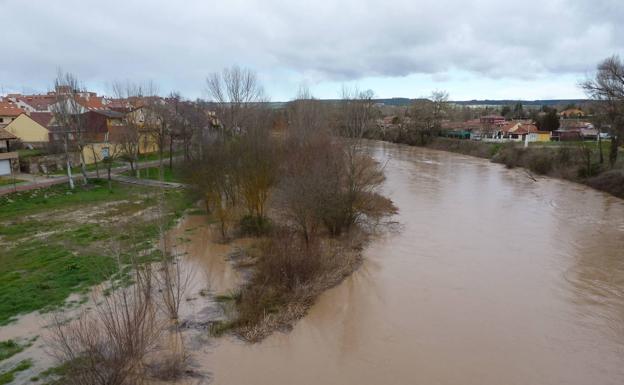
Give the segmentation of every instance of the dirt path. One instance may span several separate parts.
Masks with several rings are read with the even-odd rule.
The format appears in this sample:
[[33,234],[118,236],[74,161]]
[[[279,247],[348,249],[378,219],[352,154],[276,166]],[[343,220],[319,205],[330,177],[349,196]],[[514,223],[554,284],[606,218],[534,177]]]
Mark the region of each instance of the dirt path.
[[[64,176],[36,177],[32,176],[29,182],[20,183],[15,185],[16,186],[10,185],[0,187],[0,196],[14,192],[25,191],[47,187],[54,185],[68,182],[68,177]],[[154,167],[159,165],[159,160],[142,162],[136,164],[139,169]],[[126,171],[130,170],[129,164],[125,166],[122,166],[111,169],[111,173],[115,176]],[[82,180],[82,174],[78,172],[74,174],[74,181]],[[97,171],[92,171],[87,173],[88,177],[93,178],[97,176]],[[106,171],[101,169],[101,175],[105,175]],[[119,179],[115,179],[121,182],[127,182],[127,181]]]

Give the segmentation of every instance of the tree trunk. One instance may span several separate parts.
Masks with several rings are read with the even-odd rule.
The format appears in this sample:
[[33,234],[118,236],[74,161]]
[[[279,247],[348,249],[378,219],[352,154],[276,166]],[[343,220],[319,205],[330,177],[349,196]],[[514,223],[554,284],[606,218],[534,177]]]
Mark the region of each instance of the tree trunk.
[[163,143],[161,143],[161,145],[159,149],[159,180],[162,182],[164,179],[163,159]]
[[601,133],[599,129],[598,134],[598,138],[599,156],[599,163],[602,165],[604,162],[604,158],[602,146]]
[[66,157],[66,166],[68,178],[69,185],[70,189],[74,190],[74,183],[71,171],[71,165],[68,148],[68,143],[67,132],[64,136],[64,149]]
[[86,167],[86,163],[84,157],[84,151],[83,153],[84,148],[83,146],[79,146],[80,155],[81,167],[81,172],[83,176],[83,185],[85,185],[89,183]]
[[169,149],[169,167],[171,171],[173,166],[172,160],[173,158],[173,137],[171,134],[170,138]]
[[112,192],[111,172],[111,166],[110,164],[107,168],[108,178],[108,186],[109,192]]
[[611,141],[609,157],[610,167],[612,168],[614,167],[617,160],[618,152],[618,140],[615,135],[611,137]]
[[97,160],[96,152],[93,146],[91,146],[92,151],[95,164],[96,170],[96,176],[99,180],[100,177],[99,170],[99,168]]

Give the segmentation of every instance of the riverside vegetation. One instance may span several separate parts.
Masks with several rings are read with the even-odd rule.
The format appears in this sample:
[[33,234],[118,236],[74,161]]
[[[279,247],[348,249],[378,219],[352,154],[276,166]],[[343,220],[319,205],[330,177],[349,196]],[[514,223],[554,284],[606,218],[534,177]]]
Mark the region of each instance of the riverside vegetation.
[[[244,132],[223,131],[204,146],[205,158],[188,166],[187,182],[197,197],[204,200],[207,212],[216,221],[223,243],[239,235],[258,237],[255,245],[236,258],[235,263],[248,272],[248,279],[239,290],[218,297],[226,310],[228,320],[214,324],[211,331],[215,334],[231,331],[249,342],[259,341],[275,330],[287,328],[297,319],[303,316],[319,294],[348,276],[361,262],[361,251],[367,239],[385,218],[397,211],[392,202],[377,192],[384,179],[382,167],[363,151],[358,135],[370,121],[371,101],[358,95],[346,101],[339,120],[330,120],[330,112],[304,91],[299,98],[290,104],[286,112],[288,124],[279,134],[271,130],[277,118],[274,113],[257,106],[240,111],[236,119],[244,119],[246,123]],[[339,131],[351,133],[347,141],[332,134]]]
[[[186,191],[140,186],[126,186],[109,180],[83,178],[82,185],[58,186],[0,197],[0,241],[3,245],[0,317],[1,324],[13,322],[22,314],[34,311],[50,312],[51,321],[42,339],[59,366],[43,372],[37,362],[13,363],[0,374],[9,378],[31,372],[33,383],[68,384],[139,384],[154,381],[174,381],[191,374],[178,312],[189,278],[181,271],[177,256],[166,241],[165,231],[193,202],[200,200],[221,237],[214,241],[227,242],[238,236],[254,236],[254,245],[232,260],[249,274],[239,290],[219,297],[227,311],[228,320],[211,326],[215,334],[231,331],[249,342],[258,341],[275,330],[285,328],[303,315],[322,291],[339,283],[360,265],[362,248],[396,210],[392,202],[378,192],[384,179],[383,168],[366,153],[360,139],[373,118],[369,94],[345,90],[345,99],[339,108],[329,108],[305,91],[285,110],[275,111],[265,103],[254,73],[235,67],[208,79],[220,123],[217,127],[191,126],[194,140],[178,166],[166,174],[162,160],[158,168],[158,179],[175,179],[186,183]],[[172,138],[175,111],[165,111],[158,127],[159,138]],[[22,348],[7,340],[7,354],[14,354]],[[71,293],[83,294],[77,299],[66,302]],[[180,117],[181,126],[191,121]]]

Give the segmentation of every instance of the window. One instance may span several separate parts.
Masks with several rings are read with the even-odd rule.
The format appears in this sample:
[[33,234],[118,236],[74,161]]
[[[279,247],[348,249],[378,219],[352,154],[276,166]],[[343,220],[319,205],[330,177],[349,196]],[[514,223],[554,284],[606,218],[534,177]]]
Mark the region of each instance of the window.
[[101,155],[103,159],[105,159],[109,157],[109,147],[103,147],[101,150]]
[[0,123],[3,123],[4,122],[4,118],[0,117]]

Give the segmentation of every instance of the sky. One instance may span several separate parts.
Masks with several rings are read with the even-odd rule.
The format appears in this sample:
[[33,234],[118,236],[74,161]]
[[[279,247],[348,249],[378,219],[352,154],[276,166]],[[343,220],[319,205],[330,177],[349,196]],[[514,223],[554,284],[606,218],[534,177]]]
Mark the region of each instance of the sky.
[[0,92],[43,92],[51,89],[58,69],[75,74],[88,89],[111,95],[113,82],[154,82],[163,95],[175,90],[188,98],[207,97],[205,78],[234,64],[256,71],[271,101],[293,100],[300,85],[306,85],[317,98],[337,98],[343,85],[374,90],[376,97],[426,97],[434,90],[446,90],[452,100],[491,99],[568,99],[585,97],[577,84],[593,74],[598,62],[611,55],[624,53],[624,0],[385,0],[325,0],[303,1],[256,0],[186,1],[136,0],[0,0]]

